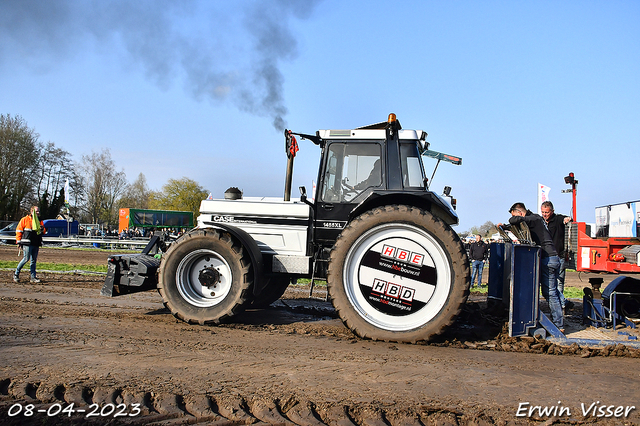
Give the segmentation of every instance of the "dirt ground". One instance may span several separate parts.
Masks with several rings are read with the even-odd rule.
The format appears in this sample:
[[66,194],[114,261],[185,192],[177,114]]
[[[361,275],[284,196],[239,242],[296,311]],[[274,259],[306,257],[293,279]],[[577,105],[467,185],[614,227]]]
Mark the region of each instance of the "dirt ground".
[[[40,272],[41,284],[29,284],[24,270],[21,284],[11,281],[11,270],[0,271],[0,424],[20,425],[27,424],[202,424],[397,425],[640,424],[639,350],[618,345],[605,348],[563,347],[530,338],[509,338],[504,332],[504,319],[488,313],[485,296],[473,294],[453,327],[429,344],[409,345],[361,340],[350,333],[336,316],[321,287],[309,298],[309,287],[291,286],[283,298],[267,309],[247,311],[230,324],[215,327],[190,325],[177,320],[164,308],[157,291],[110,298],[99,295],[104,276]],[[109,252],[42,249],[38,261],[103,265]],[[567,284],[584,287],[592,275],[569,273]],[[16,246],[0,246],[0,260],[17,260]],[[576,307],[567,320],[580,322],[581,304],[576,300]],[[602,276],[607,283],[616,277]]]

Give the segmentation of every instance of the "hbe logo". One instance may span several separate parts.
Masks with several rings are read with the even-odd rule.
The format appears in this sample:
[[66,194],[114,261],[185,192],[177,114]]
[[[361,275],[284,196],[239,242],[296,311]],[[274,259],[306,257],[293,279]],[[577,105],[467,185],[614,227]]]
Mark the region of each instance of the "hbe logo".
[[409,264],[418,266],[422,266],[424,259],[424,255],[406,250],[404,249],[388,245],[383,245],[383,249],[381,255],[385,257],[394,259]]
[[392,283],[378,279],[374,279],[372,290],[376,292],[396,299],[400,299],[409,302],[413,300],[415,293],[415,289],[410,288],[401,286],[397,284]]

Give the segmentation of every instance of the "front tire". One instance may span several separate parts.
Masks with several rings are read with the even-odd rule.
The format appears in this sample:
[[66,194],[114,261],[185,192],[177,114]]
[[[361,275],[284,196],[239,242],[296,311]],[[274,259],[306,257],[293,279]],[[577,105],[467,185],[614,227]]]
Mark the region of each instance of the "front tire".
[[429,338],[442,332],[457,316],[469,293],[470,276],[468,259],[460,239],[450,227],[429,213],[417,208],[399,205],[376,208],[356,218],[343,231],[337,240],[330,255],[327,281],[330,298],[344,324],[360,337],[378,340],[415,343]]
[[166,254],[160,267],[158,289],[163,298],[164,304],[176,317],[190,323],[219,323],[243,311],[251,301],[253,283],[250,259],[243,247],[229,234],[223,231],[214,229],[198,229],[184,236],[172,245]]

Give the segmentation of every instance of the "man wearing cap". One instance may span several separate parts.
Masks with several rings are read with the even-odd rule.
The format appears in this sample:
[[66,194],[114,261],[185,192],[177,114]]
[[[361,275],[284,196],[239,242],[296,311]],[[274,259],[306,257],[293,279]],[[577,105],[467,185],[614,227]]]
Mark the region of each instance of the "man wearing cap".
[[525,207],[524,203],[515,203],[508,211],[513,215],[509,220],[509,225],[497,224],[508,230],[512,226],[523,222],[528,226],[534,243],[541,247],[540,272],[540,286],[543,295],[548,302],[552,321],[561,331],[564,331],[564,322],[562,306],[558,290],[558,273],[560,266],[560,261],[550,233],[542,216],[533,213]]
[[42,221],[38,219],[39,210],[38,206],[32,206],[30,210],[30,214],[21,219],[16,229],[16,243],[21,246],[24,253],[24,257],[19,263],[14,273],[14,282],[19,282],[19,275],[23,266],[30,260],[30,265],[31,283],[38,283],[40,282],[36,275],[36,263],[39,249],[42,244],[42,236],[46,231]]

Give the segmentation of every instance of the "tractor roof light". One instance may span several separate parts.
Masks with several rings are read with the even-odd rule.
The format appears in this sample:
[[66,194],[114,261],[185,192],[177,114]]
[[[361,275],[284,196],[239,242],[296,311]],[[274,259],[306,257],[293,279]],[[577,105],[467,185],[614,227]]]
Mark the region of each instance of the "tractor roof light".
[[392,123],[397,121],[397,118],[395,113],[390,113],[388,117],[388,123]]

